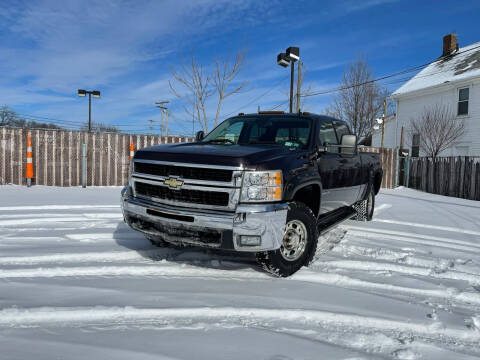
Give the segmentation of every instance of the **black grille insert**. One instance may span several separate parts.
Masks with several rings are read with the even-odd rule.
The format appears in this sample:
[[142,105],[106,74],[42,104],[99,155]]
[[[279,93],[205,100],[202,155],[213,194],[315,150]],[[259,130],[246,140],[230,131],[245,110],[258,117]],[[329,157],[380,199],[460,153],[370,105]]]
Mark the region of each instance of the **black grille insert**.
[[227,192],[207,191],[184,189],[175,190],[164,186],[159,186],[141,182],[135,182],[135,190],[137,194],[162,199],[183,202],[219,206],[228,206],[229,199],[229,195]]
[[230,182],[232,178],[233,171],[221,169],[203,168],[176,166],[160,164],[155,164],[139,162],[135,162],[135,172],[152,175],[168,177],[169,176],[178,176],[187,179],[191,179],[211,181]]

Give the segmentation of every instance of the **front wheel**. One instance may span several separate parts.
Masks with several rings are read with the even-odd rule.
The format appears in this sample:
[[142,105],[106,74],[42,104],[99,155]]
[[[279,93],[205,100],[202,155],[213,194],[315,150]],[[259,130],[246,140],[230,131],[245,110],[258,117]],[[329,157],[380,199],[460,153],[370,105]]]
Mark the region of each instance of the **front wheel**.
[[291,202],[289,206],[285,231],[280,249],[271,251],[257,253],[257,262],[267,271],[277,276],[283,277],[287,277],[298,271],[301,267],[309,264],[312,260],[316,251],[318,238],[317,224],[317,220],[311,209],[302,203],[296,202]]

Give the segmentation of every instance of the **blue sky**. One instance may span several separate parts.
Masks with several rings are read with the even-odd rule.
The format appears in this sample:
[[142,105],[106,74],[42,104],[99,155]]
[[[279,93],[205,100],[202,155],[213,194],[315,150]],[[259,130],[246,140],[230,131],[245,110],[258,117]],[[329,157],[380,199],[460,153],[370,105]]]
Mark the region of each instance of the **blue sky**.
[[[368,59],[375,76],[381,76],[430,61],[441,54],[443,35],[456,31],[461,47],[480,41],[478,26],[480,1],[402,1],[398,0],[326,1],[199,0],[193,1],[109,1],[62,1],[58,0],[20,1],[1,0],[0,12],[0,104],[6,104],[21,114],[58,119],[57,123],[74,127],[86,121],[88,114],[87,100],[76,97],[76,89],[81,88],[102,90],[102,98],[93,102],[93,120],[118,125],[125,131],[148,132],[149,119],[155,120],[158,129],[160,115],[153,102],[168,99],[173,117],[170,132],[192,134],[191,119],[185,114],[182,103],[171,94],[168,85],[171,67],[179,63],[193,49],[200,62],[209,70],[215,55],[222,56],[244,44],[248,46],[248,65],[238,80],[248,80],[249,84],[243,93],[226,100],[222,114],[227,114],[240,108],[245,112],[254,112],[260,104],[262,109],[268,109],[287,99],[289,82],[288,70],[276,65],[276,55],[289,46],[299,46],[307,72],[305,82],[315,90],[328,89],[338,86],[345,66],[362,54]],[[309,111],[322,113],[331,99],[331,94],[308,98],[307,107]],[[401,85],[397,78],[384,83],[392,90]],[[216,105],[213,98],[208,105],[209,116],[213,118]]]

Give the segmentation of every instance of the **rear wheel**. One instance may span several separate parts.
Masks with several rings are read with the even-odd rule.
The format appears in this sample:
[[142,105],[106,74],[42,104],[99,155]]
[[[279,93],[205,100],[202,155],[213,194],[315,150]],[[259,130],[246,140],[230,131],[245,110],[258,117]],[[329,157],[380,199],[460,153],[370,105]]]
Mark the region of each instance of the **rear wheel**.
[[307,265],[311,262],[316,251],[318,238],[317,225],[317,220],[311,209],[302,203],[296,202],[289,203],[289,208],[285,230],[280,249],[264,252],[257,253],[257,260],[262,267],[267,271],[277,276],[284,277],[290,276],[302,267]]
[[353,206],[357,214],[352,219],[359,221],[371,221],[373,217],[375,201],[375,196],[374,187],[371,185],[369,185],[367,192],[366,198],[362,201],[358,202]]

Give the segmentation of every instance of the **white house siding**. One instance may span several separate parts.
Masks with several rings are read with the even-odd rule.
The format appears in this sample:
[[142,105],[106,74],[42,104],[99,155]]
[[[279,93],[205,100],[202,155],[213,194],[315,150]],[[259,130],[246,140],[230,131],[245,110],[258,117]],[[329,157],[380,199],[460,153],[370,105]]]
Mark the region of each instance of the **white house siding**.
[[[384,147],[391,148],[396,147],[392,144],[395,144],[395,130],[396,126],[395,119],[393,119],[385,123],[384,138]],[[381,128],[380,130],[376,130],[372,136],[372,147],[381,147],[381,141],[382,133]],[[400,137],[399,139],[398,143],[399,141],[400,143]]]
[[[458,88],[470,87],[469,100],[469,114],[466,116],[457,117],[455,121],[463,121],[465,124],[465,134],[451,147],[442,153],[441,156],[480,156],[480,78],[476,79],[452,83],[439,86],[432,88],[394,96],[397,103],[396,114],[396,121],[390,122],[391,126],[386,126],[385,137],[385,147],[398,147],[400,144],[401,128],[405,125],[405,146],[410,148],[412,135],[410,131],[410,124],[412,119],[418,119],[426,108],[433,106],[436,104],[441,104],[449,106],[454,114],[457,114]],[[373,138],[373,146],[380,146],[377,143],[381,137],[381,133],[377,133]]]

